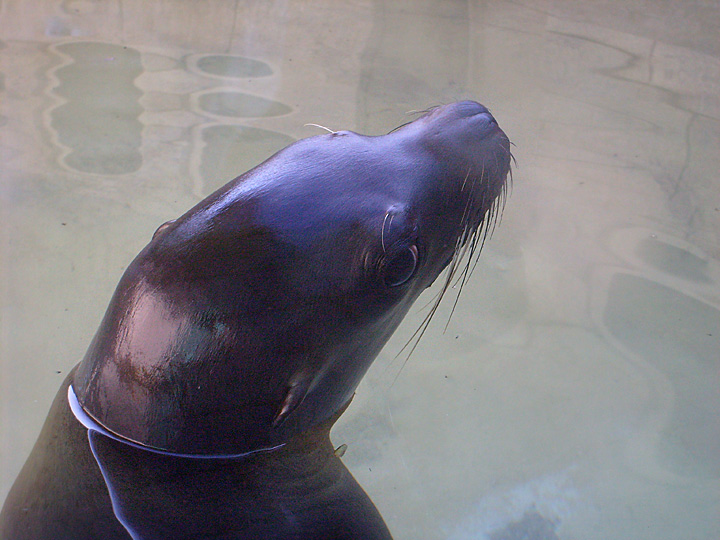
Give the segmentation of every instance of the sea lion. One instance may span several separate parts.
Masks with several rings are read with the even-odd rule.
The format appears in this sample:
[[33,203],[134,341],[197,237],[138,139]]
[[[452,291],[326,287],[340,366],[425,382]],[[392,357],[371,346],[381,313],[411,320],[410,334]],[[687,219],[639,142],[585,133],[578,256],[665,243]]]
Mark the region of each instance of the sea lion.
[[384,136],[366,136],[344,130],[298,141],[215,192],[179,218],[162,226],[124,273],[86,355],[61,388],[36,445],[5,503],[0,520],[0,532],[5,540],[212,538],[232,539],[259,538],[298,539],[391,538],[382,518],[333,450],[328,430],[348,405],[361,378],[420,293],[449,266],[440,298],[453,279],[466,279],[473,258],[495,222],[505,196],[511,156],[508,139],[486,107],[470,100],[434,108]]

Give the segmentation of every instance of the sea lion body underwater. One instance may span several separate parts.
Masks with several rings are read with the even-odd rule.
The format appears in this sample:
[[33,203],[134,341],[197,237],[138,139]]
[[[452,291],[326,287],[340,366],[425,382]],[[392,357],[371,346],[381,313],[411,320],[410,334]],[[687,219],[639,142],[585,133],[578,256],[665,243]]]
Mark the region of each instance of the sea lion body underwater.
[[[453,280],[467,277],[472,259],[497,217],[510,167],[509,141],[487,109],[476,102],[466,101],[435,108],[384,136],[366,136],[344,131],[300,140],[207,197],[183,216],[162,226],[124,273],[86,355],[61,388],[34,449],[11,491],[0,516],[0,536],[5,540],[112,539],[296,539],[391,538],[379,513],[333,451],[328,431],[349,403],[361,378],[417,297],[449,266],[443,292]],[[459,264],[468,251],[467,266]]]

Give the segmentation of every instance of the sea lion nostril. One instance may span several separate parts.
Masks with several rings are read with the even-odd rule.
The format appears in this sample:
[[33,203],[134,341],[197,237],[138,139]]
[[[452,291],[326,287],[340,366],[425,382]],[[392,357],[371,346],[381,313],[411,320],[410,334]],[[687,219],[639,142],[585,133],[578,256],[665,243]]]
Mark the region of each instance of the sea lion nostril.
[[496,119],[488,112],[484,112],[473,116],[470,120],[472,122],[475,129],[475,133],[479,133],[482,138],[493,135],[495,133],[500,129]]
[[459,102],[457,105],[457,112],[459,116],[464,117],[469,117],[479,115],[485,113],[489,115],[492,118],[488,109],[484,106],[477,102],[468,100],[468,101]]

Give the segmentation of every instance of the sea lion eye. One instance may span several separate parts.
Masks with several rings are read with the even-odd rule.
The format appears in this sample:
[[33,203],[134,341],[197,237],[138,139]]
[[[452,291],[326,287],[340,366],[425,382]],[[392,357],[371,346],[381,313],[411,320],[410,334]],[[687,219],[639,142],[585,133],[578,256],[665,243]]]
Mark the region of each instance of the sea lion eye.
[[399,286],[407,282],[414,274],[417,267],[418,257],[417,245],[410,245],[402,248],[393,253],[386,259],[381,267],[382,277],[386,286],[391,287]]

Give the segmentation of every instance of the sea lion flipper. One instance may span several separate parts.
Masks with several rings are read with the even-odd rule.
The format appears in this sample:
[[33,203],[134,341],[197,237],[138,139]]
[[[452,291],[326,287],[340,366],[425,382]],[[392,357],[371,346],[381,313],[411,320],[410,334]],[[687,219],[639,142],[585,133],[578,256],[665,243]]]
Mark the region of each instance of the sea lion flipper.
[[288,386],[286,394],[281,406],[272,423],[273,427],[279,426],[295,408],[301,404],[307,394],[313,379],[310,373],[304,371],[295,375]]

